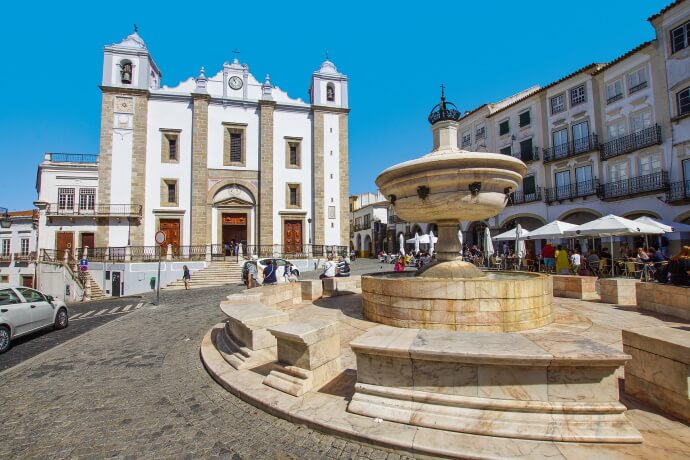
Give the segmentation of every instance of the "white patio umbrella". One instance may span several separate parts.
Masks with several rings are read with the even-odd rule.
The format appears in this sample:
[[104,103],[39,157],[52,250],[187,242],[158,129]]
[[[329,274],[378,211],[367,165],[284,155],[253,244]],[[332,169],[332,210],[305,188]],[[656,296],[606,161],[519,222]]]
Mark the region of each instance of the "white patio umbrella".
[[665,222],[660,220],[656,220],[651,218],[647,216],[642,216],[633,220],[636,222],[640,222],[661,228],[665,233],[678,232],[690,232],[690,225],[674,222]]
[[435,243],[437,240],[437,239],[434,235],[433,231],[430,231],[429,234],[430,243],[429,250],[429,254],[432,255],[433,255],[434,251]]
[[418,233],[416,231],[414,239],[414,247],[415,253],[419,253],[420,249],[420,238]]
[[405,255],[405,250],[404,245],[405,243],[403,234],[401,233],[399,237],[399,244],[400,248],[399,251],[401,255]]
[[491,236],[490,231],[488,227],[485,228],[484,243],[484,249],[486,256],[487,261],[489,260],[490,256],[494,253],[494,249]]
[[[430,244],[431,241],[430,236],[431,235],[425,234],[419,236],[419,243],[422,244]],[[407,244],[411,244],[415,243],[415,238],[411,238],[407,240]],[[438,242],[438,237],[434,237],[433,239],[434,243]]]
[[550,223],[531,231],[526,238],[527,240],[546,239],[557,239],[572,236],[570,235],[565,235],[566,230],[576,229],[577,225],[559,221],[554,221]]
[[517,258],[522,259],[525,255],[526,250],[523,235],[523,230],[520,224],[517,224],[515,230],[516,237],[515,240],[515,254]]
[[575,237],[582,236],[610,237],[611,253],[613,253],[613,236],[637,235],[654,234],[656,235],[664,233],[662,229],[649,224],[635,221],[611,214],[576,227],[565,232],[566,236],[571,236]]
[[[516,239],[516,231],[517,227],[510,230],[495,236],[492,239],[499,241],[511,241]],[[526,238],[531,235],[531,232],[523,229],[522,232],[521,238]]]
[[460,228],[458,231],[458,237],[460,249],[460,254],[464,253],[463,252],[463,236],[462,231]]

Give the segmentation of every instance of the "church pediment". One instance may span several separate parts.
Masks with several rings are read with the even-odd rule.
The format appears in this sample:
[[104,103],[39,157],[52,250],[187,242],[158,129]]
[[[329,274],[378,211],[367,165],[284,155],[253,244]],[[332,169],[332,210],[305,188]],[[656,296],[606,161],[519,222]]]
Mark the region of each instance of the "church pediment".
[[224,200],[218,201],[214,201],[214,206],[219,207],[252,207],[254,204],[251,202],[238,198],[229,198]]

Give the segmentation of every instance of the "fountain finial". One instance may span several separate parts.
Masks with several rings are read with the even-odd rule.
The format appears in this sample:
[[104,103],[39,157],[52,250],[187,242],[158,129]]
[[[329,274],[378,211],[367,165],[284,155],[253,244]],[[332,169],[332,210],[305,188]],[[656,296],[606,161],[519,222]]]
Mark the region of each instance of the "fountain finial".
[[441,95],[440,102],[432,110],[428,118],[429,122],[433,125],[437,122],[445,120],[452,120],[456,121],[461,118],[461,114],[453,102],[446,102],[445,93],[445,85],[441,83]]

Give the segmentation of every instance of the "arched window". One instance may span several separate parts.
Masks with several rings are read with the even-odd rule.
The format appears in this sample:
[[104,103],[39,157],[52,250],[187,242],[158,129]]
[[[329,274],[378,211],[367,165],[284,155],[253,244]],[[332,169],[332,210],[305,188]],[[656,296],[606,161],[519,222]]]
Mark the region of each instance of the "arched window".
[[335,88],[333,83],[328,83],[327,86],[327,101],[332,102],[336,101],[335,100]]
[[127,60],[123,60],[120,64],[121,84],[132,84],[132,73],[133,67],[131,61]]

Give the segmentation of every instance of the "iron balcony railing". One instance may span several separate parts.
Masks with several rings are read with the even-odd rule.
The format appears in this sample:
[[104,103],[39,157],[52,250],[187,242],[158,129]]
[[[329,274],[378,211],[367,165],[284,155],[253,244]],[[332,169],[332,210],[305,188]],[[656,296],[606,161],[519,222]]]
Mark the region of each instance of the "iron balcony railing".
[[668,188],[666,192],[666,202],[671,203],[686,202],[690,202],[690,180],[681,181],[670,183]]
[[655,192],[666,191],[668,187],[668,173],[664,171],[654,173],[599,185],[599,197],[603,200],[617,199],[625,197],[629,197],[642,194]]
[[142,216],[142,205],[136,204],[117,204],[95,205],[92,207],[84,207],[82,208],[77,205],[70,207],[64,207],[56,203],[52,203],[48,205],[46,212],[48,216],[138,216]]
[[535,191],[527,193],[521,190],[511,193],[508,200],[508,205],[516,205],[540,201],[542,200],[542,191],[540,187],[537,187]]
[[625,154],[630,153],[643,148],[654,145],[659,145],[662,143],[661,132],[661,128],[658,124],[639,131],[609,141],[601,145],[601,159],[605,160]]
[[46,160],[53,162],[62,162],[85,163],[97,163],[99,155],[87,154],[58,153],[46,153]]
[[598,139],[596,134],[592,134],[592,135],[571,141],[566,143],[543,149],[543,162],[546,163],[582,154],[599,149]]
[[637,85],[630,87],[628,91],[629,94],[633,94],[633,93],[641,90],[647,87],[648,85],[647,81],[643,81],[645,82],[642,82]]
[[609,104],[617,101],[622,99],[623,98],[623,94],[621,93],[619,93],[607,99],[607,104]]
[[353,227],[355,232],[356,231],[367,230],[371,228],[371,222],[366,222],[362,224],[355,224]]
[[539,159],[539,151],[538,147],[534,147],[531,151],[517,152],[513,155],[517,158],[526,163],[540,160]]
[[560,201],[568,199],[583,198],[597,194],[599,183],[598,179],[593,179],[593,180],[578,182],[562,186],[551,188],[546,188],[544,191],[544,201],[548,204],[556,201]]

